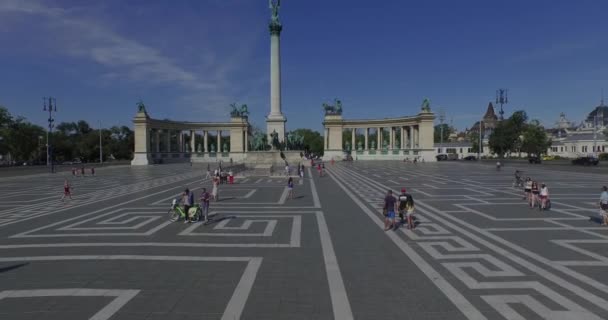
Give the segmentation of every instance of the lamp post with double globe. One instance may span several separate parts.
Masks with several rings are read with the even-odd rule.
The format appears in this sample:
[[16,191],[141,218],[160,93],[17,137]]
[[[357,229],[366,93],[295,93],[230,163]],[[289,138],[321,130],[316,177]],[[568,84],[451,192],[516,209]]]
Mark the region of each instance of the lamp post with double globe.
[[50,143],[50,136],[54,127],[54,123],[55,119],[53,117],[53,112],[57,112],[56,103],[56,99],[52,97],[48,97],[48,105],[46,96],[43,100],[43,111],[47,112],[49,113],[48,122],[48,128],[46,137],[47,157],[47,166],[51,165],[50,166],[51,172],[54,172],[54,165],[53,161],[52,156],[53,149]]

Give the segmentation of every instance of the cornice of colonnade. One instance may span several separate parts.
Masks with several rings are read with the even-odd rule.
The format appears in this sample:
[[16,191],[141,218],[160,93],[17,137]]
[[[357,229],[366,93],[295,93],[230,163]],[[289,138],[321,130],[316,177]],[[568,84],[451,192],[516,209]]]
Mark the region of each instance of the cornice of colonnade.
[[149,129],[166,130],[182,130],[215,131],[217,130],[226,131],[239,128],[245,130],[250,128],[250,125],[247,120],[226,122],[191,122],[185,121],[163,120],[149,118],[146,122]]
[[342,118],[325,119],[323,125],[336,126],[341,126],[345,129],[360,129],[380,127],[396,127],[420,125],[421,122],[433,121],[435,117],[434,113],[421,113],[415,116],[398,117],[394,118],[370,119],[340,119]]

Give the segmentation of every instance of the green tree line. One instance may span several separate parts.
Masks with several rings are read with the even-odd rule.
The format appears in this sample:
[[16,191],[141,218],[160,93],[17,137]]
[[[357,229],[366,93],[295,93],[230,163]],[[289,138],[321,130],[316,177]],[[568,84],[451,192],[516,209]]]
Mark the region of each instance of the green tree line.
[[524,152],[530,155],[535,155],[539,156],[546,153],[551,144],[551,140],[547,135],[544,128],[538,120],[529,120],[525,111],[521,110],[513,113],[507,120],[498,122],[496,127],[490,136],[488,143],[491,151],[501,157],[503,157],[508,154],[519,153]]
[[[99,161],[100,151],[100,134],[104,161],[111,160],[127,160],[132,159],[132,152],[134,144],[133,130],[125,126],[114,126],[110,128],[94,129],[84,119],[76,122],[60,122],[54,129],[50,137],[54,161],[59,162],[70,161],[77,159],[87,162]],[[0,153],[5,161],[17,162],[46,163],[46,132],[45,128],[29,122],[24,117],[11,115],[7,108],[0,106]]]

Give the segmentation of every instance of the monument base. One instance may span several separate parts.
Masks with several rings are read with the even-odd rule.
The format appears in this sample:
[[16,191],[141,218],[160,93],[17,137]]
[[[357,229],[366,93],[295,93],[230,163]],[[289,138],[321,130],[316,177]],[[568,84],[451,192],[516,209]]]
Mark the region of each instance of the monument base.
[[151,164],[150,155],[149,153],[134,153],[134,157],[132,161],[131,160],[131,165],[147,165]]
[[266,120],[267,126],[266,134],[270,143],[272,140],[271,134],[275,131],[278,135],[279,142],[284,142],[285,136],[285,128],[286,118],[282,115],[269,115]]

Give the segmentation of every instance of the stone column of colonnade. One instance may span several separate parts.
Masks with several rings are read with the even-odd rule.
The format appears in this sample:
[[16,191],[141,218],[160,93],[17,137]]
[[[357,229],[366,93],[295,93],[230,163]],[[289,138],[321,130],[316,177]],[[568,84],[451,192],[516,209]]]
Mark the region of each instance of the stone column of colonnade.
[[395,132],[394,127],[390,127],[390,138],[389,149],[392,150],[394,149],[395,136]]
[[376,150],[381,150],[382,128],[380,127],[379,126],[376,130]]
[[351,150],[355,150],[356,152],[356,128],[352,128],[351,131]]
[[222,152],[221,145],[221,135],[222,131],[221,130],[217,130],[217,145],[216,152],[220,153]]
[[160,129],[155,129],[155,151],[156,153],[160,153]]
[[190,130],[190,153],[195,153],[196,151],[196,131],[194,130]]
[[368,146],[369,128],[365,128],[364,139],[364,150],[366,151],[368,150]]
[[203,135],[203,152],[206,153],[208,152],[208,131],[206,130],[204,130]]

